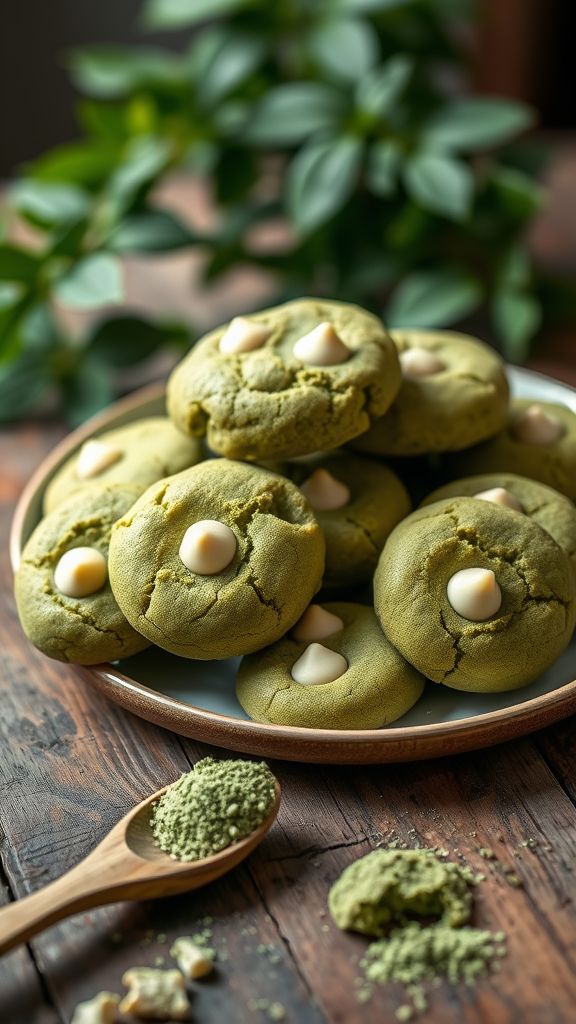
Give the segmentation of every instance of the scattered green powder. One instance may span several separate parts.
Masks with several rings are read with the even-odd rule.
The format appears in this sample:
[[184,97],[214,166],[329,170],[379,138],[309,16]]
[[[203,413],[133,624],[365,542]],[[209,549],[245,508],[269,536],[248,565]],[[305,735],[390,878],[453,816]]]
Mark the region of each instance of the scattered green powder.
[[478,851],[480,856],[484,859],[488,860],[492,860],[496,859],[496,855],[492,849],[487,847],[481,847]]
[[152,831],[157,844],[176,860],[192,861],[208,857],[247,836],[263,822],[272,808],[275,796],[275,779],[265,763],[240,760],[218,760],[208,756],[196,764],[193,770],[169,787],[153,808],[151,822]]
[[431,850],[377,849],[348,866],[330,890],[328,902],[333,919],[340,928],[378,936],[384,934],[391,923],[402,923],[411,916],[435,917],[450,925],[464,924],[469,918],[472,899],[470,887],[477,879],[467,867],[441,860]]
[[425,926],[413,921],[401,928],[395,930],[386,938],[370,944],[361,962],[367,981],[382,984],[388,982],[399,982],[406,985],[443,978],[454,984],[461,982],[473,983],[478,976],[487,973],[493,961],[505,953],[504,934],[466,927],[455,928],[440,922]]
[[[329,906],[336,924],[341,928],[383,937],[370,944],[360,962],[363,976],[357,980],[357,999],[361,1004],[370,1000],[373,985],[396,982],[404,985],[407,1001],[396,1009],[398,1021],[407,1021],[426,1010],[428,1005],[423,983],[438,983],[442,980],[473,985],[478,977],[498,968],[500,960],[506,953],[505,934],[468,927],[472,906],[472,887],[482,878],[463,866],[440,860],[434,850],[421,849],[415,850],[389,849],[375,851],[354,862],[345,869],[329,893]],[[413,920],[414,916],[425,919],[434,918],[431,924]]]

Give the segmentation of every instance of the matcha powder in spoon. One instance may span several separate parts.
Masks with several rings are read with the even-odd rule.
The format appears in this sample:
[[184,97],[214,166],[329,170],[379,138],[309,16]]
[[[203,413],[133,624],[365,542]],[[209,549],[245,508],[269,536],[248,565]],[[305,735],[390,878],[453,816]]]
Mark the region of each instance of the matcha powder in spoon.
[[209,857],[247,836],[259,827],[271,811],[275,797],[275,777],[265,763],[242,760],[218,760],[208,757],[197,762],[193,769],[168,788],[154,806],[151,819],[152,832],[159,847],[176,860],[193,861]]

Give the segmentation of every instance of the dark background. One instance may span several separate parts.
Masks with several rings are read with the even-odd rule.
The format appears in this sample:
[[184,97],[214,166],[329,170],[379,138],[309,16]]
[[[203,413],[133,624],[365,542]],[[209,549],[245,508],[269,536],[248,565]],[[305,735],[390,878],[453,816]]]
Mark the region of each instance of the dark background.
[[[142,32],[136,23],[142,0],[0,0],[0,176],[7,177],[20,165],[52,145],[73,138],[76,133],[74,117],[74,95],[65,70],[65,52],[73,46],[97,43],[157,42],[178,50],[189,36],[187,32],[156,35]],[[480,15],[474,73],[477,87],[484,91],[526,99],[538,109],[542,126],[547,129],[576,129],[574,74],[576,62],[576,4],[571,0],[480,0]]]

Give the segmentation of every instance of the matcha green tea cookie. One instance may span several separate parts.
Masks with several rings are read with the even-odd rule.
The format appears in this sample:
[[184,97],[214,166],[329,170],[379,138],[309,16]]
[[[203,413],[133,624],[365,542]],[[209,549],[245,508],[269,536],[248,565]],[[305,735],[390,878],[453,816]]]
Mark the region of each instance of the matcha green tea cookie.
[[576,567],[576,507],[570,499],[552,488],[533,480],[510,473],[494,473],[467,477],[451,482],[431,493],[421,505],[425,506],[446,498],[465,496],[485,500],[524,514],[545,529],[562,548],[567,551]]
[[576,413],[564,405],[537,401],[530,399],[513,399],[507,424],[504,430],[490,441],[475,448],[454,462],[455,469],[464,473],[489,473],[512,472],[537,480],[552,487],[576,501]]
[[492,349],[475,338],[449,331],[409,330],[391,331],[398,352],[402,375],[402,383],[398,396],[384,417],[377,421],[367,433],[354,441],[353,446],[358,450],[373,454],[408,456],[467,448],[496,434],[505,425],[508,405],[508,386],[502,361]]
[[199,442],[183,435],[166,416],[160,416],[143,419],[88,440],[57,472],[46,489],[44,501],[44,512],[50,512],[62,501],[83,487],[96,483],[129,484],[139,487],[140,493],[157,480],[180,471],[198,462],[202,457]]
[[278,639],[295,623],[320,585],[324,564],[324,537],[304,496],[291,481],[258,467],[225,460],[209,460],[151,486],[114,528],[110,551],[110,578],[118,604],[132,625],[157,645],[180,656],[197,659],[219,659],[252,652]]
[[139,490],[127,485],[97,485],[71,497],[40,522],[25,546],[15,580],[15,594],[20,621],[27,636],[36,647],[52,658],[72,663],[91,664],[126,657],[144,649],[150,643],[132,628],[118,607],[109,585],[107,564],[110,535],[113,523],[127,512],[139,494]]
[[422,676],[404,660],[384,636],[372,609],[358,604],[336,602],[322,605],[311,604],[290,634],[265,650],[242,660],[237,678],[237,696],[244,710],[256,721],[283,725],[333,729],[364,729],[379,728],[398,719],[412,707],[422,694],[424,683]]
[[172,373],[168,386],[168,408],[174,422],[183,432],[199,437],[206,434],[210,448],[228,457],[255,461],[296,456],[339,446],[368,429],[371,423],[386,411],[401,385],[396,349],[380,320],[356,306],[338,302],[302,299],[246,317],[238,317],[204,337]]
[[536,678],[555,661],[570,642],[576,617],[576,583],[570,559],[543,528],[525,515],[486,501],[463,497],[436,502],[411,514],[391,533],[379,561],[374,582],[375,611],[386,634],[403,656],[428,678],[458,690],[493,692],[517,688]]
[[323,582],[324,587],[361,584],[371,579],[386,538],[394,526],[411,511],[411,503],[404,486],[392,471],[377,461],[361,457],[337,453],[287,465],[286,472],[299,486],[312,507],[325,536],[326,544],[326,564]]

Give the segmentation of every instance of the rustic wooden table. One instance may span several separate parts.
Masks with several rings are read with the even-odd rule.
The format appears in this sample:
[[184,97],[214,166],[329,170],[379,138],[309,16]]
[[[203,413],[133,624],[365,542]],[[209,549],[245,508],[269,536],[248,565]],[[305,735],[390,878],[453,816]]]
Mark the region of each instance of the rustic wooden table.
[[[390,839],[444,846],[487,876],[479,891],[476,923],[508,933],[509,953],[500,973],[479,983],[477,989],[442,987],[432,991],[427,1019],[430,1023],[567,1024],[575,1020],[576,990],[576,741],[570,720],[531,737],[475,754],[416,764],[365,768],[336,768],[277,763],[272,765],[283,785],[283,803],[272,833],[248,863],[202,892],[148,904],[124,904],[71,918],[0,961],[0,1024],[53,1024],[70,1020],[75,1004],[104,988],[119,991],[122,971],[129,965],[161,963],[174,936],[193,933],[207,914],[213,918],[214,945],[226,955],[213,982],[196,984],[192,1019],[206,1023],[270,1020],[254,1000],[280,1001],[293,1024],[393,1021],[402,996],[397,989],[379,989],[369,1004],[359,1007],[353,986],[365,940],[338,932],[326,914],[327,890],[342,868],[377,844]],[[1,828],[0,902],[22,897],[73,866],[135,802],[178,776],[209,749],[143,722],[102,699],[77,679],[73,669],[47,660],[28,645],[18,625],[12,594],[6,543],[1,558],[0,629],[0,822]],[[59,424],[27,423],[0,435],[0,521],[6,538],[14,502],[28,476],[64,430]],[[484,860],[479,850],[492,847],[496,859]],[[509,873],[517,875],[522,887],[510,886]]]

